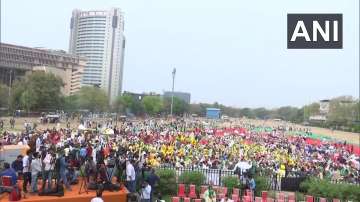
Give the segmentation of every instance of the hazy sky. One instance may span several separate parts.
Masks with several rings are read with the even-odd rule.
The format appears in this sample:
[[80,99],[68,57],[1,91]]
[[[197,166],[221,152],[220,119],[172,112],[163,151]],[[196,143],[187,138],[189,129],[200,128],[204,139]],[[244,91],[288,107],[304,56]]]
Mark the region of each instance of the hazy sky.
[[[171,72],[173,67],[177,68],[175,89],[191,93],[192,102],[218,102],[228,105],[242,107],[276,107],[284,105],[298,106],[321,99],[344,95],[359,96],[359,0],[353,0],[272,0],[251,0],[246,1],[234,0],[181,0],[177,1],[171,0],[1,0],[1,41],[20,45],[68,50],[71,13],[73,9],[106,9],[112,7],[120,7],[125,14],[125,33],[127,41],[126,45],[124,73],[124,90],[138,92],[156,91],[160,93],[171,88]],[[287,50],[287,13],[343,13],[343,50]]]

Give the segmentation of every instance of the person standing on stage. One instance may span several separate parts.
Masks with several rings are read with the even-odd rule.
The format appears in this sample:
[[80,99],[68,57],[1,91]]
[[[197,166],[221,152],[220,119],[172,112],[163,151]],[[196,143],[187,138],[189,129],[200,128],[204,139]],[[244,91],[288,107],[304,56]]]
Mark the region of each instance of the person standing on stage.
[[66,177],[68,164],[65,159],[65,154],[60,154],[61,156],[59,158],[59,171],[60,177],[59,175],[60,179],[64,182],[63,183],[70,192],[71,190],[70,184]]
[[38,192],[38,185],[37,187],[38,180],[38,176],[41,171],[41,167],[42,167],[40,156],[38,152],[35,152],[33,156],[34,158],[31,162],[31,166],[30,164],[31,170],[31,186],[33,194]]
[[18,155],[16,160],[12,162],[11,166],[15,171],[17,174],[18,179],[21,175],[22,177],[23,167],[23,163],[22,161],[23,157],[22,155]]
[[47,189],[49,191],[51,191],[52,179],[52,175],[54,170],[55,158],[56,160],[55,156],[51,150],[49,150],[46,155],[44,159],[43,158],[44,169],[42,177],[43,181],[42,184],[42,188],[43,192],[45,190],[46,180],[48,184]]
[[23,189],[26,194],[27,192],[27,184],[30,184],[31,182],[31,170],[30,166],[31,162],[31,154],[30,150],[28,150],[22,160],[23,170]]

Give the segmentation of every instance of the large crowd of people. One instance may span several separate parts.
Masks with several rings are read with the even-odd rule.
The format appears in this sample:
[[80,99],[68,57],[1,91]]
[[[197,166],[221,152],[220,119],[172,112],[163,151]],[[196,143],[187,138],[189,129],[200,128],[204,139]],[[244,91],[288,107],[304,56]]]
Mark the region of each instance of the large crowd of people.
[[[190,119],[140,119],[117,122],[112,120],[98,121],[91,119],[81,119],[79,127],[71,128],[70,122],[76,122],[70,119],[65,123],[66,127],[61,128],[59,123],[57,127],[43,130],[32,128],[30,123],[23,124],[25,129],[21,132],[13,132],[7,129],[2,135],[1,145],[26,145],[30,148],[24,156],[19,155],[15,162],[7,162],[5,169],[0,175],[8,175],[9,169],[13,170],[17,177],[22,177],[24,181],[22,189],[26,192],[30,186],[32,192],[38,192],[38,176],[42,176],[41,190],[50,192],[54,186],[52,182],[53,177],[64,184],[67,189],[71,190],[71,184],[77,183],[82,176],[86,180],[89,188],[96,188],[100,181],[106,189],[113,190],[120,189],[119,183],[124,181],[128,191],[136,192],[136,180],[144,174],[143,170],[149,170],[152,177],[142,183],[144,198],[149,199],[153,190],[147,186],[154,186],[158,179],[152,170],[158,167],[191,168],[233,170],[235,172],[250,172],[254,174],[265,174],[277,179],[285,177],[311,176],[352,183],[360,183],[360,177],[359,172],[360,168],[359,157],[346,142],[313,141],[304,135],[294,135],[298,131],[305,133],[312,133],[306,129],[281,126],[271,128],[260,125],[255,125],[242,120],[228,120],[232,123],[225,126],[222,121],[188,118]],[[112,182],[115,177],[117,183]],[[250,166],[241,167],[245,164]]]

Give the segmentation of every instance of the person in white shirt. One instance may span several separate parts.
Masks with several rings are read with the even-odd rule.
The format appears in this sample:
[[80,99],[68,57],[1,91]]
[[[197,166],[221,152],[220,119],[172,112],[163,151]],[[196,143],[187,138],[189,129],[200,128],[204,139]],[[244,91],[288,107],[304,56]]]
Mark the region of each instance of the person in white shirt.
[[28,124],[26,119],[24,122],[24,128],[27,129]]
[[23,145],[28,145],[28,139],[27,138],[23,138]]
[[51,190],[52,180],[52,176],[54,168],[55,160],[56,160],[55,156],[51,150],[49,150],[46,155],[44,159],[43,158],[44,170],[42,177],[43,180],[42,185],[42,190],[45,190],[46,181],[48,181],[48,183],[47,190],[49,191]]
[[151,200],[150,201],[151,195],[151,187],[147,181],[144,181],[142,185],[141,194],[141,202],[150,202]]
[[35,152],[33,156],[34,156],[34,158],[31,163],[30,168],[31,166],[31,182],[32,192],[34,193],[38,192],[38,188],[37,184],[38,180],[38,175],[41,171],[41,161],[40,156],[38,152]]
[[102,198],[102,189],[98,189],[96,193],[96,197],[92,198],[90,202],[104,202],[104,200]]
[[128,190],[128,191],[132,193],[136,191],[135,174],[135,170],[132,164],[133,163],[128,160],[126,162],[126,187]]
[[233,202],[235,201],[231,199],[226,197],[226,195],[224,199],[223,197],[220,202]]
[[31,154],[30,150],[28,150],[22,160],[23,168],[23,180],[24,178],[23,185],[23,189],[26,194],[27,192],[27,184],[30,184],[31,182],[31,172],[29,155],[31,155]]
[[40,152],[40,148],[42,144],[41,137],[39,137],[41,136],[37,137],[36,142],[36,152]]

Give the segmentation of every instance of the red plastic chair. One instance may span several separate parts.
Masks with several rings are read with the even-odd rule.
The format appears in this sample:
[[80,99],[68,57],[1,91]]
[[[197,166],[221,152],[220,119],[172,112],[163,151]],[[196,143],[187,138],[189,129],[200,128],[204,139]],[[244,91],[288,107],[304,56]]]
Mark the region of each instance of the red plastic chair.
[[243,202],[251,202],[251,197],[249,196],[243,196]]
[[240,190],[237,188],[233,188],[233,194],[235,194],[239,196],[240,194]]
[[252,193],[253,192],[249,189],[246,189],[246,194],[244,195],[251,197],[249,198],[253,198]]
[[326,198],[324,198],[320,197],[319,200],[319,202],[327,202]]
[[288,196],[288,201],[290,202],[291,201],[295,201],[296,197],[295,198],[295,193],[289,193]]
[[202,199],[194,199],[194,202],[202,202]]
[[204,194],[207,189],[208,189],[208,186],[202,185],[201,187],[200,194]]
[[289,198],[288,202],[297,202],[294,200],[290,200]]
[[239,200],[239,195],[233,194],[232,195],[232,199],[234,202],[238,202]]
[[3,186],[12,186],[11,176],[3,176],[1,177],[2,185]]
[[180,202],[180,198],[178,197],[172,197],[172,202]]
[[261,193],[262,201],[265,202],[267,201],[267,191],[262,191]]
[[285,202],[285,200],[278,199],[277,202]]
[[217,197],[217,198],[221,200],[221,199],[225,198],[225,195],[221,193],[222,194],[218,194]]
[[333,199],[333,202],[340,202],[340,199]]
[[262,202],[262,197],[255,197],[255,202]]
[[196,186],[191,184],[189,187],[189,192],[188,197],[192,199],[197,198],[196,190]]
[[223,193],[226,197],[227,195],[228,190],[227,187],[222,187],[221,192],[222,195]]
[[185,185],[183,184],[179,184],[178,187],[178,195],[177,196],[181,198],[184,197],[186,197],[185,190]]
[[275,199],[271,198],[267,198],[267,202],[275,202]]
[[282,200],[280,201],[285,201],[285,194],[282,192],[278,193],[277,197],[278,195],[277,199],[278,201]]
[[184,198],[184,201],[182,202],[191,202],[191,198]]
[[306,195],[306,202],[314,202],[314,197],[312,196]]
[[213,186],[213,190],[218,194],[220,193],[221,189],[221,187],[217,186]]

